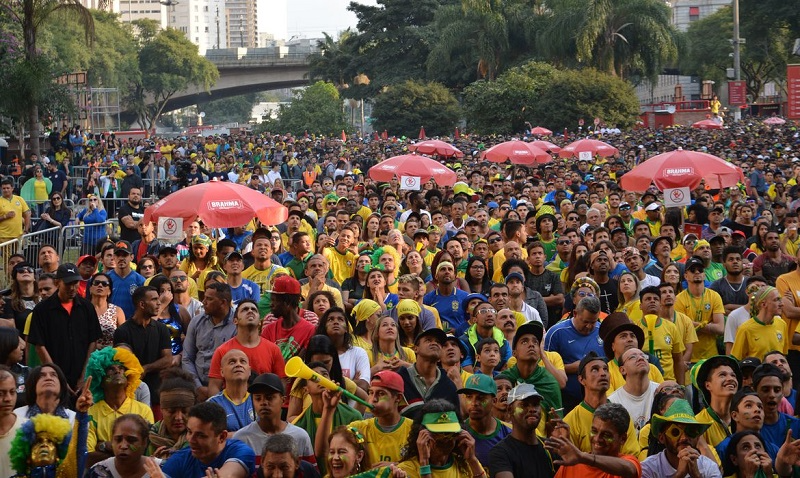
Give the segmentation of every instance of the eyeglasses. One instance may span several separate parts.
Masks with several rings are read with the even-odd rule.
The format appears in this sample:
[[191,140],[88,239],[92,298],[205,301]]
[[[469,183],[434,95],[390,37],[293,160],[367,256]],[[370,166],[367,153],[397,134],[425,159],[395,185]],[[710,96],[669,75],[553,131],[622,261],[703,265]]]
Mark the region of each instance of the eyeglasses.
[[394,210],[398,209],[394,206],[388,206],[383,208],[386,210]]
[[688,438],[696,438],[702,435],[703,431],[701,427],[697,427],[689,425],[680,425],[673,423],[665,430],[665,434],[669,437],[676,439],[685,434]]
[[139,268],[142,269],[153,269],[155,266],[151,264],[147,264],[149,265],[140,265]]
[[104,287],[108,287],[110,286],[110,282],[108,281],[98,280],[94,280],[92,283],[92,285]]
[[681,395],[685,394],[685,387],[681,385],[669,385],[671,386],[666,386],[661,389],[661,392],[667,394],[672,394],[678,391]]
[[477,310],[477,312],[481,314],[490,313],[496,313],[496,309],[492,308],[482,308]]
[[578,293],[578,297],[584,298],[585,297],[593,297],[597,296],[595,294],[591,292],[579,291]]
[[170,278],[171,282],[176,283],[180,282],[184,282],[188,281],[188,276],[176,276]]
[[506,211],[510,210],[510,207],[508,206],[501,206],[500,209],[502,211]]

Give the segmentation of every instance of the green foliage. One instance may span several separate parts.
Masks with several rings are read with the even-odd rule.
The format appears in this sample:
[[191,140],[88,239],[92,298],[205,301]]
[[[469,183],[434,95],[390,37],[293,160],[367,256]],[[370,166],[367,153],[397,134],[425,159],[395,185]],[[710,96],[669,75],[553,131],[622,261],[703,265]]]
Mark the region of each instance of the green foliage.
[[468,86],[464,92],[464,104],[469,130],[481,134],[506,134],[523,131],[526,122],[547,127],[555,131],[567,127],[573,128],[580,118],[592,119],[599,116],[604,122],[622,127],[633,125],[639,112],[638,101],[631,85],[623,80],[593,69],[573,70],[557,70],[547,63],[531,62],[519,67],[513,68],[499,76],[495,82],[479,81]]
[[[747,82],[748,94],[753,100],[757,97],[766,83],[770,81],[780,82],[785,78],[786,66],[794,39],[799,33],[790,29],[791,24],[766,16],[756,0],[745,0],[741,2],[742,11],[740,17],[740,37],[746,38],[746,44],[740,46],[742,80]],[[727,80],[726,69],[733,67],[731,36],[733,27],[732,8],[724,7],[713,14],[690,24],[686,34],[688,49],[680,61],[685,73],[697,75],[721,85]]]
[[524,65],[510,69],[498,77],[496,81],[480,80],[469,85],[464,89],[463,102],[469,130],[481,134],[500,134],[524,130],[525,122],[533,120],[534,106],[543,91],[556,73],[556,69],[547,63],[531,62]]
[[186,89],[191,86],[199,86],[208,91],[219,78],[219,73],[213,63],[198,54],[198,47],[189,41],[180,30],[169,28],[160,32],[139,51],[139,68],[141,72],[141,81],[137,83],[131,101],[135,108],[140,124],[149,129],[153,127],[165,108],[168,101],[178,92]]
[[449,90],[443,85],[438,83],[408,80],[402,83],[390,87],[375,99],[372,116],[376,130],[386,130],[395,135],[416,136],[423,125],[427,135],[434,136],[448,134],[454,129],[461,113],[457,100]]
[[245,124],[250,120],[253,107],[256,103],[257,97],[257,93],[252,93],[224,99],[201,103],[197,105],[198,110],[206,113],[204,120],[207,124],[220,124],[233,122],[237,122]]
[[638,118],[639,110],[639,103],[632,86],[628,82],[603,72],[592,69],[558,71],[551,82],[547,85],[534,108],[534,122],[555,131],[568,127],[574,128],[580,118],[588,120],[598,117],[606,124],[624,128],[632,126]]
[[0,68],[0,91],[4,91],[0,98],[0,112],[20,124],[27,124],[29,111],[35,107],[43,118],[66,116],[75,112],[75,105],[74,100],[69,94],[66,88],[53,82],[54,72],[53,66],[49,58],[43,55],[38,55],[31,60],[21,57],[3,63],[3,68]]
[[335,136],[347,128],[343,111],[341,98],[335,85],[328,82],[318,81],[312,85],[304,89],[296,91],[294,97],[289,105],[280,105],[277,120],[271,120],[259,128],[264,131],[283,132],[290,132],[296,135],[302,135],[304,132]]

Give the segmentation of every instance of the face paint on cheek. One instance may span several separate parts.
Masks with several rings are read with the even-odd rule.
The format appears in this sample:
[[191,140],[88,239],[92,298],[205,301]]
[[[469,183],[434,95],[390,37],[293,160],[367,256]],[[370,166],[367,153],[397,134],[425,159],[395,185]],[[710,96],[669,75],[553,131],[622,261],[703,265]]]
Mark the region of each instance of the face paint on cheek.
[[384,396],[385,397],[380,397],[378,400],[379,403],[382,403],[389,402],[389,398]]
[[479,401],[479,405],[483,408],[487,408],[490,404],[490,400],[488,398],[484,398]]
[[137,452],[139,449],[140,448],[135,445],[130,445],[130,447],[129,448],[131,452]]
[[524,409],[521,407],[517,407],[519,406],[515,407],[513,412],[514,416],[518,417],[522,415],[524,413]]

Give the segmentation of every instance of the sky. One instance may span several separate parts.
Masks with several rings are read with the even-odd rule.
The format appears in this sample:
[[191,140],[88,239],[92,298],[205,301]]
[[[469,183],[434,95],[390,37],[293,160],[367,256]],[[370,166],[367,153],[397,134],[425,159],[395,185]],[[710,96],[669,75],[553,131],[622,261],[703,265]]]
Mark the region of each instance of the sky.
[[[302,38],[320,38],[324,31],[337,37],[339,32],[349,27],[355,28],[357,20],[354,14],[346,9],[351,0],[256,0],[258,4],[258,17],[259,31],[272,33],[276,39],[283,39],[288,40],[295,36]],[[376,5],[378,0],[354,0],[359,3],[371,5]]]

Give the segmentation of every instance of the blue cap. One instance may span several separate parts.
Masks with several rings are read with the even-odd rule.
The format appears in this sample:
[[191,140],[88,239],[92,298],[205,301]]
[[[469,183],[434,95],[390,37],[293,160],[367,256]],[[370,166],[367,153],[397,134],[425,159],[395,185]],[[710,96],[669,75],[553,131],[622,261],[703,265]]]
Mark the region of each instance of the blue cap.
[[490,201],[487,205],[490,209],[496,209],[500,206],[499,205],[498,203],[494,201]]

